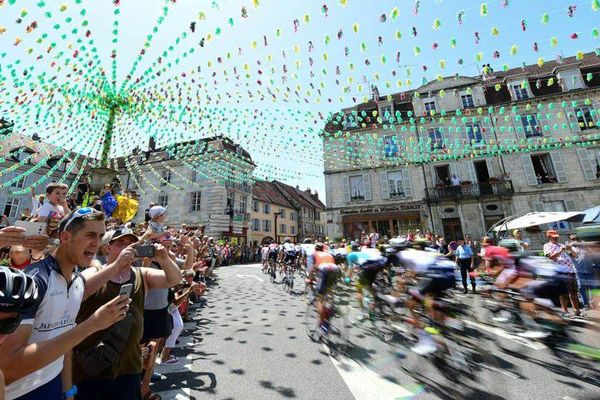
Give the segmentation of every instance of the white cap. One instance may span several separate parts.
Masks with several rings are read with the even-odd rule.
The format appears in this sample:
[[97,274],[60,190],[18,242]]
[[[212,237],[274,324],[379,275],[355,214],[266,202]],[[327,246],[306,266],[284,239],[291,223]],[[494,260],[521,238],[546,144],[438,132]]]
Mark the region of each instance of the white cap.
[[162,215],[165,213],[166,213],[167,209],[166,207],[158,206],[153,206],[149,211],[149,217],[153,219]]

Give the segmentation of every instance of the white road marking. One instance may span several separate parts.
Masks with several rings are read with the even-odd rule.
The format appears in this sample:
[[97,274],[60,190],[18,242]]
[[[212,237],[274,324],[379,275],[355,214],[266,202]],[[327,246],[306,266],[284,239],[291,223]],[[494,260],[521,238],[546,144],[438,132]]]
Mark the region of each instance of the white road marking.
[[[389,400],[411,398],[415,395],[401,386],[394,383],[380,376],[373,371],[359,364],[355,361],[347,358],[341,355],[337,355],[336,359],[330,356],[330,359],[356,400],[379,400],[384,399]],[[327,352],[327,348],[324,344],[323,346]]]
[[261,282],[264,282],[264,280],[254,275],[240,274],[236,274],[237,277],[250,277],[256,279]]
[[541,350],[547,348],[547,346],[541,343],[525,339],[518,336],[513,335],[499,328],[493,327],[467,320],[464,321],[467,325],[471,325],[483,330],[487,331],[496,335],[513,341],[530,348],[534,350]]
[[561,398],[563,399],[561,400],[578,400],[570,396],[566,396]]

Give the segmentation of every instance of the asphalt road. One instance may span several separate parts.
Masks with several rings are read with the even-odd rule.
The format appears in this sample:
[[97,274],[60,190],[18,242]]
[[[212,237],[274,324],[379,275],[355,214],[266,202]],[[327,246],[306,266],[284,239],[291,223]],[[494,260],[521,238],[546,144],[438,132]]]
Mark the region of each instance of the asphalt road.
[[[357,310],[351,291],[342,287],[336,302],[340,317],[333,324],[343,333],[333,356],[323,344],[311,341],[306,332],[302,282],[297,278],[296,294],[286,293],[279,284],[271,284],[258,265],[222,267],[216,273],[216,281],[202,303],[194,305],[195,322],[187,324],[174,353],[182,361],[176,366],[158,366],[156,370],[165,376],[161,381],[153,384],[152,389],[166,399],[329,399],[333,400],[408,399],[547,399],[576,400],[600,399],[600,387],[573,377],[569,367],[555,357],[540,343],[515,337],[502,330],[475,323],[468,324],[479,336],[478,342],[487,354],[474,378],[460,377],[462,385],[445,377],[426,360],[414,356],[404,348],[401,334],[386,342],[369,320],[356,322]],[[592,330],[581,331],[582,338],[594,340]],[[412,366],[410,375],[404,372],[398,363]],[[463,302],[474,302],[473,294],[462,298]]]

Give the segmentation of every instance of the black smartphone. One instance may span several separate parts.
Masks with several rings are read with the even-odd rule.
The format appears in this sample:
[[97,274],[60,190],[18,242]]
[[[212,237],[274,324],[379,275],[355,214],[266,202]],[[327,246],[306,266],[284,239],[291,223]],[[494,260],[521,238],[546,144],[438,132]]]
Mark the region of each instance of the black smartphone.
[[155,255],[155,247],[152,245],[140,245],[134,247],[135,252],[137,257],[154,257]]

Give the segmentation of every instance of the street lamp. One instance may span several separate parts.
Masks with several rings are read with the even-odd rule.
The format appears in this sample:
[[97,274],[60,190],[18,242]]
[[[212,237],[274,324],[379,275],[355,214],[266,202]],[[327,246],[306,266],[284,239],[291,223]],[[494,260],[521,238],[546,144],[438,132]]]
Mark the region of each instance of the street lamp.
[[278,243],[277,226],[277,222],[278,218],[282,215],[282,212],[276,212],[274,213],[275,221],[274,225],[275,233],[275,241]]

